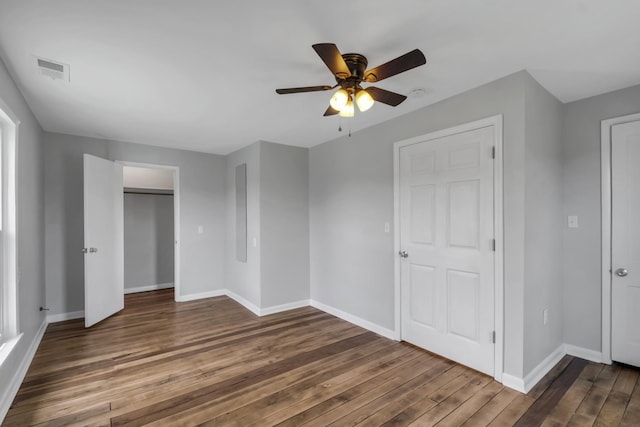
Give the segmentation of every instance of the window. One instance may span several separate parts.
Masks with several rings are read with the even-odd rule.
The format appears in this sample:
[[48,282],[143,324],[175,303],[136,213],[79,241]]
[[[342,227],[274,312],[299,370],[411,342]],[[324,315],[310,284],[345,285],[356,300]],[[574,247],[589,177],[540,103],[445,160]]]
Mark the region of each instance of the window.
[[0,99],[0,365],[19,337],[18,332],[17,299],[16,238],[16,175],[15,154],[18,126],[19,122],[4,103]]

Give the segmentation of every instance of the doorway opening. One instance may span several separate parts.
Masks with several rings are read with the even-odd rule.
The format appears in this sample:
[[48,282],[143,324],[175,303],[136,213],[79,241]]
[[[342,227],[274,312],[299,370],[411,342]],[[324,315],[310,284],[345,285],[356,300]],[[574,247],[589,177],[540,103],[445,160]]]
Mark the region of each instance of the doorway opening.
[[126,162],[120,162],[123,166],[124,286],[125,294],[173,288],[175,300],[179,295],[179,253],[178,249],[179,219],[178,169],[176,167]]

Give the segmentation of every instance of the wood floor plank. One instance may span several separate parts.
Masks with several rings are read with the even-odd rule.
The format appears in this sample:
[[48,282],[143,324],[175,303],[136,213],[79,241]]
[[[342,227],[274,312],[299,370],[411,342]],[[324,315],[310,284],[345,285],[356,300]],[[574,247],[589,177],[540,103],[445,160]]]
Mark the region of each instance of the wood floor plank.
[[552,409],[551,413],[547,415],[546,419],[542,424],[543,426],[562,425],[566,425],[575,413],[577,409],[589,392],[593,386],[593,382],[588,380],[588,375],[585,375],[585,371],[589,369],[588,365],[581,375],[574,382],[557,404],[555,408]]
[[548,382],[542,382],[546,389],[541,393],[527,394],[536,400],[516,423],[515,427],[523,427],[542,424],[547,415],[553,410],[587,365],[587,361],[581,359],[565,357],[564,360],[571,360],[567,363],[562,365],[562,370],[557,370],[552,374],[553,380]]
[[472,417],[477,412],[496,396],[500,392],[505,388],[502,385],[494,381],[490,381],[487,385],[461,405],[454,411],[444,418],[437,424],[440,427],[451,426],[460,426]]
[[640,369],[618,364],[607,366],[565,356],[527,396],[506,388],[485,375],[408,344],[394,342],[309,306],[260,318],[225,296],[181,303],[175,303],[171,289],[125,296],[125,310],[86,330],[81,319],[49,324],[22,384],[2,426],[105,426],[128,425],[171,426],[214,425],[263,426],[426,425],[455,426],[569,425],[640,426]]
[[[429,360],[435,360],[425,354],[424,362],[418,359],[418,365],[398,373],[392,372],[371,382],[364,383],[354,387],[339,395],[327,401],[328,405],[323,404],[314,409],[318,416],[307,423],[303,423],[300,425],[343,425],[347,423],[345,418],[355,413],[357,418],[357,411],[384,396],[391,391],[418,377],[425,378],[445,372],[453,365],[442,359],[436,359],[434,364],[424,363]],[[329,405],[331,409],[327,410]]]
[[468,381],[454,392],[441,401],[418,418],[409,425],[414,427],[431,426],[438,424],[440,421],[453,412],[475,394],[481,391],[492,380],[488,377],[484,375],[464,374]]
[[417,401],[404,409],[382,424],[387,426],[398,425],[407,425],[422,415],[434,406],[438,404],[437,397],[443,395],[443,388],[452,388],[452,383],[455,382],[458,384],[465,379],[464,375],[468,372],[469,369],[461,366],[456,366],[446,371],[425,385],[423,396]]
[[489,425],[515,398],[520,395],[518,392],[504,387],[499,393],[465,421],[461,425],[466,427],[481,426]]
[[575,422],[579,422],[583,425],[593,425],[605,402],[620,372],[621,368],[615,364],[608,366],[604,366],[589,392],[576,411],[576,415],[573,416],[570,425]]
[[629,370],[621,370],[607,398],[594,423],[594,426],[603,427],[613,426],[620,424],[628,405],[639,376],[638,372]]
[[513,426],[519,419],[535,401],[535,399],[527,395],[519,395],[509,403],[488,425],[492,427],[505,426]]
[[[177,421],[183,417],[187,417],[197,423],[208,422],[219,425],[236,421],[244,425],[249,425],[252,421],[252,417],[257,417],[258,425],[275,425],[275,420],[267,421],[269,413],[277,413],[279,408],[288,408],[296,402],[307,402],[311,399],[338,393],[344,386],[348,386],[348,381],[360,380],[371,375],[375,375],[381,370],[385,370],[395,366],[401,366],[417,356],[401,348],[393,350],[387,347],[358,358],[351,356],[342,360],[332,369],[323,369],[315,373],[305,367],[305,372],[301,372],[297,381],[292,381],[291,371],[278,380],[271,381],[263,387],[246,391],[241,399],[236,399],[232,402],[224,402],[224,407],[221,406],[223,402],[209,402],[201,406],[162,420],[168,422]],[[322,366],[329,366],[324,362]]]

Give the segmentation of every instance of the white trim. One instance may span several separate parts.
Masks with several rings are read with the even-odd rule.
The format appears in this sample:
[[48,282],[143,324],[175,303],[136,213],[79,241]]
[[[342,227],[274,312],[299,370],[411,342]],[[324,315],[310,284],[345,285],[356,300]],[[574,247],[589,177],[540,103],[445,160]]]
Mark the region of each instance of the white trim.
[[388,329],[364,319],[323,303],[314,300],[310,300],[310,305],[313,307],[353,324],[378,334],[389,339],[396,340],[396,331]]
[[165,169],[173,171],[174,221],[174,241],[175,245],[174,250],[174,299],[176,302],[189,300],[182,299],[181,290],[181,230],[180,226],[181,222],[180,213],[180,178],[179,180],[180,171],[178,166],[135,162],[122,160],[115,161],[124,166],[128,166],[153,169]]
[[302,300],[295,302],[269,307],[261,308],[251,302],[245,298],[227,289],[223,289],[215,291],[188,295],[180,297],[179,302],[189,301],[206,298],[221,296],[227,296],[240,304],[253,313],[258,316],[264,316],[307,306],[311,306],[368,330],[390,339],[397,341],[395,337],[395,331],[386,328],[366,320],[333,307],[314,300]]
[[20,330],[19,318],[18,294],[19,290],[18,275],[18,262],[17,258],[18,248],[17,234],[18,226],[17,208],[19,195],[16,186],[18,159],[18,153],[17,146],[18,142],[20,121],[10,108],[0,98],[0,113],[1,151],[0,160],[2,164],[0,168],[1,177],[0,183],[5,191],[0,192],[2,198],[0,219],[2,223],[2,237],[0,241],[3,246],[1,253],[2,272],[0,288],[0,303],[3,308],[0,312],[0,342],[6,342],[10,339],[17,336]]
[[575,346],[568,344],[561,344],[528,374],[524,378],[520,378],[511,374],[503,373],[502,382],[503,385],[523,393],[527,393],[547,374],[556,366],[565,355],[568,355],[598,363],[602,363],[602,353],[596,351]]
[[19,334],[19,335],[12,337],[5,341],[0,341],[0,366],[7,360],[12,351],[20,340],[24,334]]
[[503,373],[502,378],[502,384],[505,386],[522,393],[527,393],[565,356],[565,344],[561,344],[528,374],[523,378],[518,377],[507,373]]
[[261,316],[261,309],[256,305],[252,303],[243,297],[229,290],[225,290],[225,294],[230,298],[234,300],[258,316]]
[[502,384],[506,387],[510,388],[514,390],[522,393],[526,393],[525,388],[525,383],[524,379],[507,373],[502,373]]
[[525,393],[528,393],[566,354],[564,344],[561,344],[532,370],[524,377],[524,383]]
[[0,423],[5,418],[15,397],[36,353],[38,347],[43,337],[47,327],[47,322],[45,319],[39,328],[30,345],[22,359],[18,368],[15,372],[4,392],[0,398]]
[[611,172],[611,127],[615,125],[640,120],[640,113],[603,120],[601,122],[601,221],[602,245],[601,249],[602,293],[602,328],[601,332],[602,338],[602,363],[612,364],[611,353],[611,260]]
[[164,284],[159,284],[133,287],[124,288],[124,294],[127,294],[143,292],[158,290],[172,288],[174,287],[174,283],[162,283]]
[[227,291],[228,290],[222,289],[221,290],[209,291],[200,293],[185,295],[176,295],[176,302],[186,302],[191,301],[208,298],[223,296],[228,296]]
[[568,344],[564,344],[564,350],[567,355],[569,355],[597,363],[603,363],[603,357],[602,352],[600,352],[580,347]]
[[[494,327],[496,334],[496,341],[494,351],[494,379],[503,383],[504,349],[504,274],[503,209],[503,116],[500,114],[446,129],[395,142],[393,146],[394,152],[394,255],[400,251],[400,189],[399,168],[400,149],[406,146],[490,126],[494,128],[495,159],[494,164],[494,236],[496,243],[494,262]],[[400,264],[399,257],[395,256],[394,266],[395,324],[395,331],[393,331],[393,339],[400,340],[402,336],[401,329],[401,303]]]
[[310,305],[310,300],[300,300],[300,301],[274,306],[269,307],[260,309],[260,316],[264,316],[282,312],[294,309],[305,307]]
[[47,323],[54,323],[69,320],[84,318],[84,311],[82,310],[73,312],[63,313],[48,315],[46,319]]

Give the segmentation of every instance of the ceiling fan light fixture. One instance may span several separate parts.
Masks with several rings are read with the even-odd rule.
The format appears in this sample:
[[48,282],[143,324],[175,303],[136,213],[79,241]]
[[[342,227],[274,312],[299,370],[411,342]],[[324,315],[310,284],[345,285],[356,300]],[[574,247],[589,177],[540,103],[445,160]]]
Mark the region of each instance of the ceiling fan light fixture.
[[350,99],[350,95],[346,90],[342,88],[336,91],[330,100],[330,106],[336,110],[341,111],[348,103]]
[[357,93],[355,97],[356,103],[360,111],[364,112],[370,109],[374,105],[374,100],[370,94],[364,89],[360,89]]
[[349,95],[346,105],[343,106],[339,113],[340,117],[353,117],[354,115],[354,104],[350,96]]

